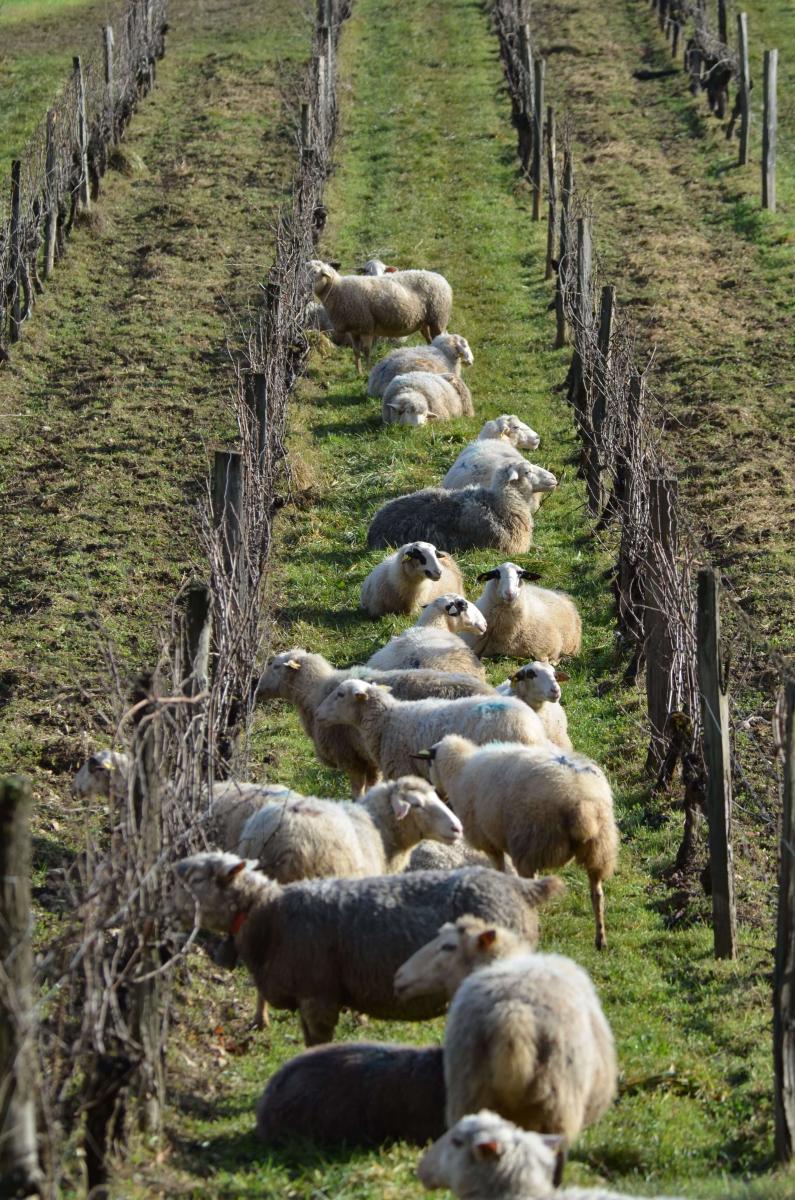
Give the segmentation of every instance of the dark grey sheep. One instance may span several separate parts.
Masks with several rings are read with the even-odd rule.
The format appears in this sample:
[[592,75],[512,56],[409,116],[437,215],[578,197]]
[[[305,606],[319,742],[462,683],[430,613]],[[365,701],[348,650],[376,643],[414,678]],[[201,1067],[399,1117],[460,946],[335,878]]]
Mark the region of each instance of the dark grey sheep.
[[318,1046],[286,1062],[269,1081],[258,1103],[256,1113],[258,1135],[267,1145],[282,1145],[298,1138],[329,1146],[346,1145],[372,1147],[397,1139],[421,1146],[444,1133],[445,1094],[442,1047],[422,1047],[366,1042]]

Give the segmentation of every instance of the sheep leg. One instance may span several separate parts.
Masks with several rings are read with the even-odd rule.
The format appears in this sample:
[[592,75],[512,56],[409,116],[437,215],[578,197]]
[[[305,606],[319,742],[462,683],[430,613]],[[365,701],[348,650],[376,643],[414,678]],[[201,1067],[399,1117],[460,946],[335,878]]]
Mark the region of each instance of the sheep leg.
[[431,344],[433,337],[438,335],[431,335],[431,327],[428,325],[422,325],[419,332],[420,332],[427,344]]
[[270,1025],[269,1013],[267,1003],[261,993],[258,992],[256,1008],[253,1024],[256,1029],[268,1028]]
[[513,873],[511,872],[506,872],[506,860],[504,852],[491,847],[484,850],[496,870],[505,873]]
[[299,1001],[299,1013],[305,1044],[311,1046],[332,1041],[339,1016],[340,1008],[336,1002],[316,997],[310,997]]
[[357,375],[361,375],[361,339],[356,335],[350,334],[351,342],[354,355]]
[[607,948],[607,943],[604,916],[604,894],[601,880],[594,873],[589,872],[592,905],[596,926],[596,948],[600,950]]

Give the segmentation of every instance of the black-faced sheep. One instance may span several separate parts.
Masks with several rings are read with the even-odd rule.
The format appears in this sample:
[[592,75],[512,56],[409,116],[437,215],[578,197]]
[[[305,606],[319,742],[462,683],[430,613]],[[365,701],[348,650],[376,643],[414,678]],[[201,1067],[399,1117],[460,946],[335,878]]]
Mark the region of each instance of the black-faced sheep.
[[476,640],[469,635],[465,638],[479,656],[493,656],[502,654],[557,663],[562,655],[577,655],[581,646],[581,620],[573,601],[565,593],[533,586],[527,581],[537,579],[537,575],[512,562],[506,562],[478,576],[485,586],[476,603],[488,622],[487,634]]
[[549,662],[536,660],[521,667],[507,680],[496,688],[499,694],[512,695],[528,704],[539,716],[549,741],[565,750],[573,749],[568,733],[566,713],[560,702],[561,694],[560,682],[566,682],[569,677],[565,672],[557,671]]
[[407,347],[394,350],[372,368],[368,378],[368,395],[382,398],[386,389],[395,376],[416,371],[460,375],[461,364],[469,366],[475,361],[467,339],[457,334],[441,334],[427,347]]
[[424,541],[414,541],[404,545],[377,565],[364,580],[361,591],[361,607],[370,615],[375,617],[388,613],[413,613],[440,595],[450,592],[464,593],[463,577],[457,563],[447,553]]

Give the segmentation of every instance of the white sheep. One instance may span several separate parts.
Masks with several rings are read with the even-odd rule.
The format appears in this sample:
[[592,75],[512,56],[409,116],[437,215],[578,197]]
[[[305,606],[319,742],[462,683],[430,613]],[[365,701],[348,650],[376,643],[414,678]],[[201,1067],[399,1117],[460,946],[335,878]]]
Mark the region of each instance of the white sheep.
[[364,580],[361,589],[361,607],[374,618],[387,613],[413,613],[437,597],[448,592],[462,593],[464,589],[462,574],[454,559],[428,542],[414,541],[404,545],[377,565]]
[[557,671],[549,662],[537,660],[523,666],[496,688],[499,694],[515,696],[533,708],[540,718],[548,740],[565,750],[574,749],[568,734],[566,713],[560,702],[561,694],[560,682],[569,681],[568,673]]
[[486,630],[486,622],[479,610],[460,594],[447,593],[426,604],[414,626],[394,637],[368,660],[367,666],[383,670],[404,669],[428,669],[464,673],[485,679],[484,669],[480,661],[459,635],[464,633],[483,634]]
[[429,748],[427,755],[430,780],[462,822],[468,844],[487,853],[496,867],[503,870],[507,853],[520,876],[532,877],[536,872],[561,867],[573,858],[587,873],[596,928],[596,948],[606,948],[603,881],[612,876],[617,860],[619,835],[614,816],[612,792],[608,780],[597,765],[584,756],[571,752],[565,754],[551,744],[518,746],[506,740],[490,745],[476,745],[465,737],[451,734]]
[[581,646],[581,618],[571,598],[563,592],[531,586],[527,581],[537,579],[538,575],[525,569],[513,562],[505,562],[477,577],[485,586],[476,603],[488,622],[487,634],[476,640],[469,634],[466,639],[479,656],[509,655],[522,658],[544,659],[556,664],[563,655],[577,655]]
[[473,364],[474,358],[468,342],[463,336],[456,334],[441,334],[433,339],[430,345],[401,348],[393,351],[373,367],[368,378],[368,395],[382,398],[386,389],[395,376],[416,371],[460,375],[461,364],[469,366]]
[[444,1035],[444,1060],[447,1126],[485,1106],[524,1127],[543,1133],[560,1134],[570,1141],[605,1112],[615,1096],[617,1068],[613,1037],[589,975],[572,960],[557,954],[537,954],[515,934],[470,915],[443,926],[436,938],[403,963],[395,978],[395,994],[403,1004],[437,991],[442,985],[452,997]]
[[[425,1189],[447,1188],[460,1200],[640,1200],[635,1197],[601,1188],[559,1187],[565,1161],[565,1140],[558,1135],[546,1135],[522,1129],[487,1108],[463,1117],[428,1149],[418,1164],[417,1174]],[[670,1197],[659,1200],[678,1200]]]
[[430,487],[389,501],[377,511],[368,529],[367,542],[369,548],[392,546],[414,538],[422,538],[451,549],[494,548],[507,553],[526,553],[532,543],[533,519],[530,505],[535,488],[534,466],[523,461],[514,465],[506,464],[497,474],[491,488],[474,486],[456,490]]
[[460,822],[425,780],[413,775],[375,785],[356,804],[301,796],[293,792],[258,809],[244,824],[236,850],[242,858],[257,859],[261,870],[281,883],[319,877],[350,877],[396,873],[407,866],[411,850],[425,838],[452,845],[463,836]]
[[[470,443],[460,454],[442,481],[443,488],[454,490],[476,485],[487,487],[491,486],[499,469],[509,463],[523,463],[528,460],[508,442],[487,440]],[[557,482],[556,475],[532,463],[534,487],[531,509],[534,513],[538,510],[544,497],[556,488]]]
[[382,417],[385,424],[398,424],[410,426],[423,426],[429,421],[444,420],[456,417],[474,415],[471,393],[462,379],[452,373],[437,373],[425,371],[411,371],[394,377],[387,387],[382,400]]
[[541,724],[535,713],[520,701],[501,697],[475,697],[444,701],[435,699],[412,701],[398,701],[384,687],[357,679],[348,679],[330,693],[316,711],[316,722],[347,725],[355,728],[370,759],[386,778],[396,778],[415,769],[414,757],[425,747],[429,746],[451,732],[461,730],[474,742],[480,744],[497,739],[532,744],[543,744],[545,740]]
[[429,341],[446,330],[452,306],[452,290],[446,279],[438,273],[420,270],[404,271],[377,276],[341,275],[330,265],[319,260],[313,260],[307,263],[314,293],[329,314],[336,335],[350,335],[358,373],[362,352],[368,361],[374,340],[378,337],[399,337],[420,331]]
[[518,449],[536,449],[540,444],[540,438],[538,434],[514,414],[503,414],[485,423],[478,435],[478,441],[493,440],[502,441]]
[[130,762],[129,756],[123,752],[102,749],[91,754],[72,779],[71,788],[74,794],[86,797],[108,797],[112,790],[120,794],[126,791]]
[[[312,301],[306,307],[304,323],[304,328],[321,332],[336,346],[352,346],[351,338],[347,333],[339,335],[335,333],[333,321],[324,306],[318,301]],[[369,259],[360,273],[366,276],[378,276],[388,273],[394,273],[396,268],[388,266],[378,259]]]

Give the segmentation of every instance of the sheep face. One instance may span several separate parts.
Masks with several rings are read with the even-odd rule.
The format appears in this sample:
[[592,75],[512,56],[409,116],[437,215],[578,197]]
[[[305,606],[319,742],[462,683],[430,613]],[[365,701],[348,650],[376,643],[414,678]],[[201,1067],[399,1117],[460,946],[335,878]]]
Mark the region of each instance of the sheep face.
[[540,436],[530,427],[513,414],[503,414],[493,422],[496,429],[496,436],[509,442],[518,449],[536,449],[540,443]]
[[211,932],[227,933],[238,913],[250,907],[246,885],[252,883],[252,874],[257,865],[256,861],[241,859],[233,854],[221,852],[207,852],[184,858],[175,865],[178,885],[172,898],[173,914],[181,923],[190,927],[198,920],[200,927]]
[[[417,1168],[418,1177],[426,1189],[448,1188],[456,1195],[499,1193],[498,1177],[503,1173],[506,1158],[514,1170],[520,1170],[521,1194],[529,1196],[545,1196],[555,1194],[553,1190],[559,1180],[559,1160],[562,1138],[521,1130],[495,1113],[485,1109],[461,1119],[426,1151]],[[493,1177],[489,1188],[489,1176]]]
[[104,749],[90,756],[73,778],[71,788],[73,794],[86,797],[100,796],[109,797],[112,782],[119,783],[126,775],[129,765],[128,755]]
[[443,567],[441,561],[450,557],[443,552],[438,550],[429,542],[417,541],[403,546],[399,552],[399,558],[404,574],[409,577],[419,576],[436,582],[441,579]]
[[419,776],[405,776],[390,786],[390,801],[393,813],[398,821],[410,818],[423,839],[428,839],[454,845],[463,837],[463,829],[460,821],[440,799],[431,785]]
[[559,681],[566,681],[569,677],[563,672],[556,676],[555,668],[549,663],[544,661],[535,661],[520,668],[511,678],[513,691],[532,707],[545,702],[557,703],[560,699],[562,694]]
[[442,926],[436,938],[421,948],[399,968],[395,976],[395,993],[402,1000],[443,991],[452,996],[464,978],[473,971],[489,964],[505,954],[514,952],[517,947],[517,940],[513,935],[478,918],[466,916]]
[[557,486],[557,480],[554,474],[534,464],[529,464],[531,469],[530,479],[532,483],[533,491],[539,493],[547,493],[553,491]]
[[292,691],[292,686],[296,681],[297,675],[308,652],[297,648],[276,655],[267,665],[257,684],[256,693],[256,701],[289,697]]
[[471,366],[474,362],[474,358],[468,342],[462,335],[448,334],[440,334],[434,339],[432,344],[448,353],[452,352],[453,356],[461,361],[463,365]]
[[499,566],[481,574],[477,577],[479,582],[493,583],[492,591],[496,591],[499,601],[506,605],[516,603],[519,598],[523,581],[534,581],[540,578],[538,574],[527,570],[512,562],[505,562]]
[[337,277],[337,273],[331,265],[321,260],[310,260],[306,265],[306,267],[313,292],[320,300]]
[[427,400],[420,396],[408,394],[399,396],[397,400],[386,402],[385,407],[393,414],[392,423],[416,427],[425,425],[428,421],[437,420],[437,415],[429,410]]
[[379,690],[377,686],[358,679],[351,679],[343,682],[328,695],[317,708],[315,715],[317,721],[322,724],[338,724],[357,725],[366,707],[373,699]]
[[472,633],[483,635],[487,629],[487,622],[480,610],[473,604],[460,595],[452,593],[447,593],[425,606],[424,610],[427,615],[440,611],[444,612],[448,630],[455,634]]

